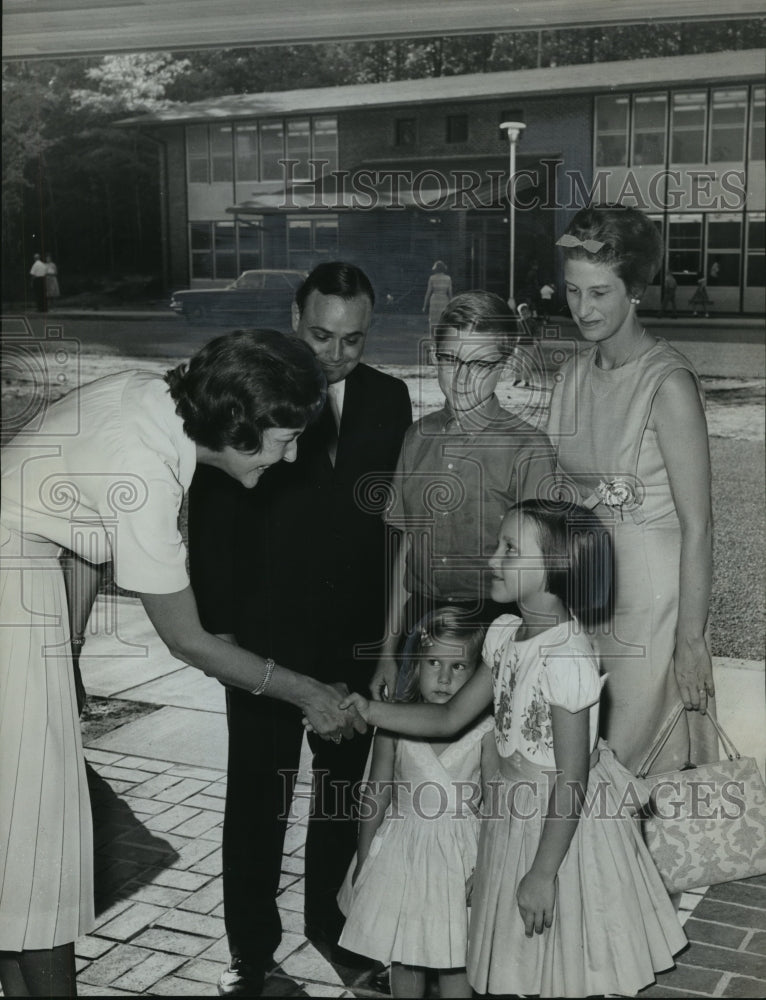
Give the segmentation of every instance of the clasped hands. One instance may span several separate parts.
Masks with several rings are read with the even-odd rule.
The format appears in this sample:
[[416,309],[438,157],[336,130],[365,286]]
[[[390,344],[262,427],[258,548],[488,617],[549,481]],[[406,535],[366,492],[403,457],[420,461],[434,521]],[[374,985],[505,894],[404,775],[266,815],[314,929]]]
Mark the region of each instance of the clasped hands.
[[314,732],[324,740],[339,743],[343,738],[351,739],[355,732],[362,734],[367,732],[367,724],[357,708],[355,696],[350,694],[348,686],[344,683],[339,682],[327,685],[321,684],[316,694],[304,709],[303,724],[307,732]]

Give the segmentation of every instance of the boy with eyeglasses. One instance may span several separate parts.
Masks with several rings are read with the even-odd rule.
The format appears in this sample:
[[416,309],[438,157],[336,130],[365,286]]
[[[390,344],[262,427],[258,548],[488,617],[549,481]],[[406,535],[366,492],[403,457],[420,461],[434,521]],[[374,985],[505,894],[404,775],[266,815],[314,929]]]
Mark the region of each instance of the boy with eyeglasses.
[[449,605],[466,611],[476,623],[487,624],[506,610],[489,599],[489,558],[495,550],[498,530],[506,509],[524,499],[547,495],[555,465],[554,453],[546,434],[502,407],[494,391],[518,341],[517,321],[506,303],[496,295],[483,291],[470,291],[453,297],[432,332],[431,352],[445,404],[441,410],[422,417],[406,431],[393,483],[393,496],[385,517],[390,528],[397,529],[399,546],[390,546],[391,585],[387,630],[381,656],[370,686],[374,699],[394,698],[398,667],[396,657],[402,639],[433,607]]

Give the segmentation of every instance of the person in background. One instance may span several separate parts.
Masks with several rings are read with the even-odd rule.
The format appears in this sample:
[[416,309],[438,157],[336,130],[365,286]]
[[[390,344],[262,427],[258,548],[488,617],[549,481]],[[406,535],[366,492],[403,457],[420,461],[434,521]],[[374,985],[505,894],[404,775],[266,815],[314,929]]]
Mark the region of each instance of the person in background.
[[665,313],[670,312],[673,319],[677,318],[676,294],[677,290],[677,280],[668,267],[664,275],[661,305],[659,315],[661,318]]
[[434,264],[428,282],[422,312],[428,311],[429,321],[429,331],[432,331],[448,302],[453,296],[452,280],[447,273],[446,263],[438,259]]
[[48,271],[47,266],[43,261],[40,254],[35,253],[32,266],[29,273],[32,279],[33,291],[37,312],[47,312],[46,281]]
[[[213,632],[226,634],[241,647],[288,663],[308,676],[352,690],[367,690],[375,659],[363,649],[379,643],[385,623],[386,549],[380,493],[386,493],[412,412],[406,384],[361,362],[376,297],[368,277],[355,266],[335,260],[318,265],[295,294],[293,330],[316,356],[329,382],[328,402],[317,423],[300,439],[296,461],[265,476],[260,497],[242,490],[212,470],[201,470],[191,487],[189,521],[191,577],[204,621]],[[269,706],[244,691],[228,690],[229,753],[223,835],[224,916],[232,961],[217,986],[222,995],[258,995],[281,939],[282,926],[277,906],[283,846],[303,737],[300,714],[287,706]],[[309,819],[305,858],[305,934],[335,961],[354,961],[336,945],[344,920],[335,900],[356,846],[358,815],[350,790],[362,779],[370,738],[334,744],[310,736],[314,773],[313,811]]]
[[60,290],[57,276],[58,272],[57,266],[53,261],[51,254],[47,254],[45,262],[46,270],[45,289],[46,287],[46,297],[48,301],[60,297]]
[[539,290],[540,309],[543,320],[547,320],[552,312],[556,291],[555,287],[550,281],[546,281]]

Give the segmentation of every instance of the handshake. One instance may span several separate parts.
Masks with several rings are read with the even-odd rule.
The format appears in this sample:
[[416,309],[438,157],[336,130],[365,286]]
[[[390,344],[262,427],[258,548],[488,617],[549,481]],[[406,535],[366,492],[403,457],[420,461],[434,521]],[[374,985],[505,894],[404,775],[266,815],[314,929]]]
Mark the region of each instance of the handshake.
[[326,685],[318,683],[316,691],[309,704],[304,705],[303,725],[308,732],[315,732],[324,739],[339,744],[342,738],[351,739],[356,731],[362,735],[367,731],[370,702],[357,692],[350,692],[346,683],[337,683]]

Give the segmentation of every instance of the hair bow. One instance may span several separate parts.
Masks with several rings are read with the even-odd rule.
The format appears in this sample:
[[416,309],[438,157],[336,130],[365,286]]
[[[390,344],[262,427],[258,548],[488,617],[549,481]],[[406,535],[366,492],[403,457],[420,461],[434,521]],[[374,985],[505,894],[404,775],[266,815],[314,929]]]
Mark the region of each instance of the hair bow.
[[599,252],[605,246],[604,242],[590,239],[582,240],[571,234],[565,233],[556,241],[556,245],[569,248],[582,247],[586,252],[594,254]]

